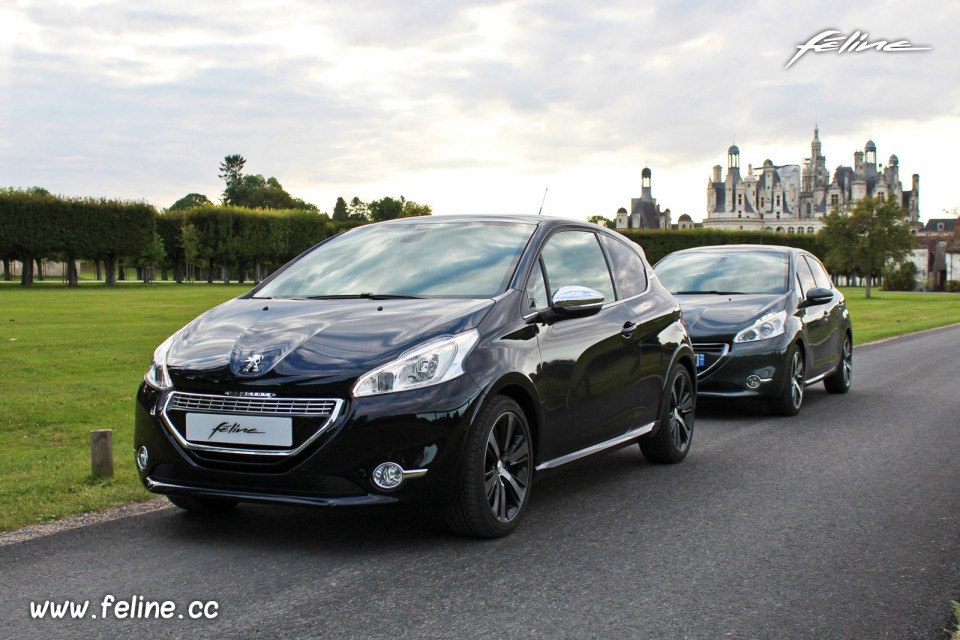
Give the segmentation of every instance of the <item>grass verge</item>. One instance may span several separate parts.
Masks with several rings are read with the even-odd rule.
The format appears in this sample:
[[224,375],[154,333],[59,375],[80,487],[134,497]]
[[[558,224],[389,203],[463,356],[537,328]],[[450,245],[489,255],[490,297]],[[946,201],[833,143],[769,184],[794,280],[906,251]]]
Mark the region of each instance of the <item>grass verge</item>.
[[871,291],[871,298],[867,299],[862,288],[842,288],[853,323],[854,343],[859,344],[957,323],[960,323],[960,294],[934,294],[879,291],[875,289]]
[[[244,285],[158,283],[154,286],[128,282],[112,288],[88,282],[71,289],[53,282],[46,282],[25,290],[13,283],[0,283],[0,452],[0,531],[148,498],[135,473],[132,453],[134,395],[155,347],[171,333],[203,311],[250,289]],[[870,300],[865,299],[862,290],[846,289],[857,344],[960,321],[960,295],[928,295],[876,292]],[[94,480],[90,473],[89,430],[113,428],[116,476],[110,480]]]
[[[155,347],[171,333],[203,311],[249,290],[249,286],[225,285],[139,285],[130,283],[114,288],[92,285],[70,289],[49,283],[29,289],[3,284],[0,288],[0,452],[0,531],[150,497],[140,484],[132,464],[134,395]],[[95,480],[90,473],[90,429],[113,428],[115,477],[109,480]]]

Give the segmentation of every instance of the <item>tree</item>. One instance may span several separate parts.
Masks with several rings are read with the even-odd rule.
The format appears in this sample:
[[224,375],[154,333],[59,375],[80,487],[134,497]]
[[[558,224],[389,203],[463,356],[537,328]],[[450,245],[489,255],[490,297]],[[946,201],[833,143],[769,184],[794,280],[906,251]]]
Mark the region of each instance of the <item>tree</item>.
[[226,156],[219,166],[220,170],[219,177],[225,181],[226,187],[222,195],[222,201],[224,205],[233,204],[243,177],[243,171],[246,161],[241,155],[236,154]]
[[180,199],[168,208],[167,211],[176,211],[185,210],[199,206],[211,205],[213,204],[205,195],[197,193],[190,193]]
[[403,204],[401,217],[427,216],[432,215],[432,209],[429,205],[417,203],[406,199]]
[[380,200],[372,201],[369,205],[370,218],[376,222],[389,220],[401,217],[403,210],[403,205],[405,200],[402,196],[399,200],[394,199],[390,197],[385,197]]
[[349,214],[345,200],[341,197],[338,197],[334,208],[332,219],[336,221],[345,221],[349,219]]
[[368,205],[355,196],[351,201],[349,207],[349,219],[354,221],[365,222],[370,220],[370,215]]
[[616,229],[616,225],[615,221],[604,217],[599,215],[588,216],[587,220],[588,222],[611,229]]
[[825,260],[828,267],[835,272],[844,273],[859,271],[866,281],[865,297],[870,298],[871,277],[882,270],[888,261],[900,261],[909,253],[915,243],[910,224],[905,218],[905,212],[892,197],[887,199],[877,198],[864,198],[847,214],[836,208],[823,219],[824,225],[818,235],[826,249]]

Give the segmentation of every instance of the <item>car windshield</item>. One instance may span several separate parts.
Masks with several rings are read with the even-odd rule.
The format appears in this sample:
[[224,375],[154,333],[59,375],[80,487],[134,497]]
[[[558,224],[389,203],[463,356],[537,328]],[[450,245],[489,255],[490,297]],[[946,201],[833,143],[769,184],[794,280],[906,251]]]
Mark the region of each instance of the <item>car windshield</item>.
[[401,222],[364,226],[332,238],[294,263],[254,294],[256,298],[425,297],[493,297],[506,289],[520,256],[535,228],[534,224],[507,222],[443,222],[431,221],[415,223]]
[[655,271],[662,284],[672,293],[676,295],[704,293],[737,294],[762,293],[766,294],[783,293],[787,290],[789,267],[786,253],[758,252],[731,252],[695,251],[674,254],[666,257],[655,266]]

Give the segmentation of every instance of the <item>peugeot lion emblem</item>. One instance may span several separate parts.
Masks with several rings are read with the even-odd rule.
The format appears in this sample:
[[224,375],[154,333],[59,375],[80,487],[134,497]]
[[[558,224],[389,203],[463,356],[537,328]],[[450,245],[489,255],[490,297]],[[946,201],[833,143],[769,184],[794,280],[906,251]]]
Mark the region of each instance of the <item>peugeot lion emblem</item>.
[[259,373],[259,366],[262,361],[262,354],[253,354],[245,359],[245,361],[240,370],[243,373]]

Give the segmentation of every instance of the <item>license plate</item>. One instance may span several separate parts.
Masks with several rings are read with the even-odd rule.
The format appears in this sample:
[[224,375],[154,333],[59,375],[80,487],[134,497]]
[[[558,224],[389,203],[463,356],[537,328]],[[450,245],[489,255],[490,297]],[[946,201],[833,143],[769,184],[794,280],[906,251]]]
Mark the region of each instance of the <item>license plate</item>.
[[186,437],[188,441],[250,445],[275,446],[283,446],[288,447],[292,445],[292,419],[288,417],[273,417],[192,413],[186,413]]
[[696,365],[699,369],[705,366],[705,353],[695,353],[696,361]]

